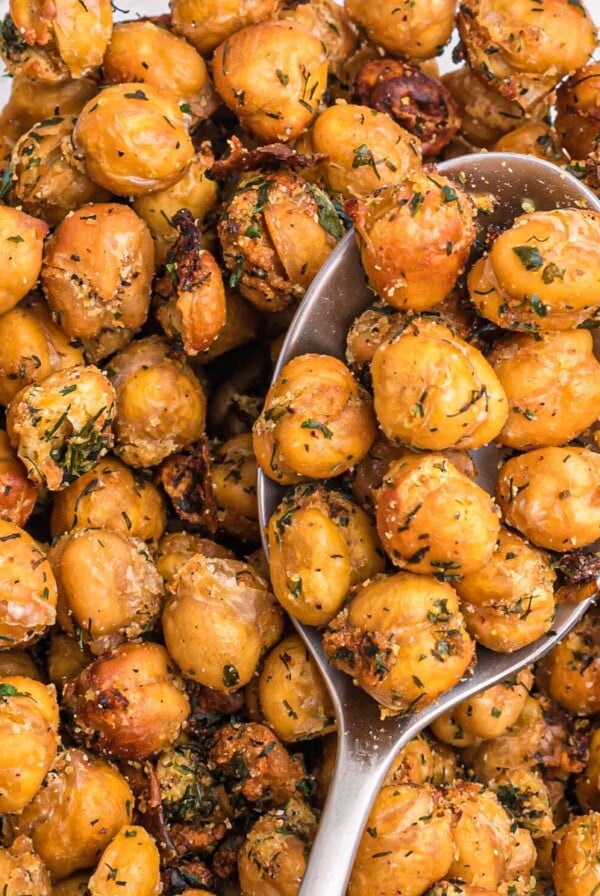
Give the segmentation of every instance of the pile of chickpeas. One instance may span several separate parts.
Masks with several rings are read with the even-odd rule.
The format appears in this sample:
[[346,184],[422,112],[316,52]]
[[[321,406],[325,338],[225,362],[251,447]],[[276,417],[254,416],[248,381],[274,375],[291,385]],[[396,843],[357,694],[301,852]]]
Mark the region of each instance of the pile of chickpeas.
[[[0,52],[13,80],[0,123],[0,885],[1,896],[284,896],[297,895],[335,762],[335,717],[327,689],[288,616],[321,628],[327,656],[390,713],[407,713],[430,703],[473,669],[476,644],[511,653],[549,631],[557,602],[582,600],[596,590],[600,528],[599,365],[592,329],[600,320],[600,214],[583,209],[525,210],[511,228],[480,241],[476,217],[486,209],[434,166],[437,160],[484,148],[525,152],[553,161],[600,192],[600,81],[594,24],[580,0],[464,0],[457,13],[451,0],[299,0],[172,0],[167,14],[114,23],[110,0],[12,0],[0,30]],[[448,712],[399,753],[376,800],[355,859],[347,896],[597,896],[600,884],[600,611],[593,609],[543,661]],[[373,303],[350,327],[345,361],[317,353],[293,358],[268,387],[285,330],[313,278],[352,223]],[[268,525],[269,560],[261,550],[256,495],[257,466],[288,490]],[[506,450],[493,497],[481,489],[470,450],[493,443]],[[435,62],[457,27],[456,70],[439,78]]]

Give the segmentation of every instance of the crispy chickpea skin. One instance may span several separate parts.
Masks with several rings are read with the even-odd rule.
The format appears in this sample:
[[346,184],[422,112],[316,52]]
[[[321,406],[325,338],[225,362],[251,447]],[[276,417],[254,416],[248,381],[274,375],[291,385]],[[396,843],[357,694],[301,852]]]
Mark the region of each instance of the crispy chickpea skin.
[[45,685],[31,678],[22,676],[3,676],[0,680],[0,736],[3,747],[0,763],[0,811],[4,813],[19,813],[35,796],[56,756],[58,745],[58,705],[54,685]]
[[364,510],[340,493],[317,486],[299,486],[294,492],[286,496],[269,521],[268,536],[270,559],[270,575],[275,595],[287,612],[305,624],[321,625],[330,621],[340,609],[351,587],[383,571],[384,561],[373,523]]
[[132,640],[151,628],[158,617],[164,588],[162,579],[153,563],[144,542],[106,529],[80,529],[65,534],[49,549],[48,560],[55,574],[58,590],[57,618],[61,628],[69,634],[78,635],[94,654],[100,654],[126,640]]
[[114,766],[102,759],[77,749],[71,749],[60,754],[51,772],[33,800],[15,821],[16,832],[31,837],[35,849],[48,867],[54,881],[64,880],[77,870],[90,868],[95,864],[101,853],[122,826],[130,823],[134,804],[134,796],[127,782]]
[[594,728],[589,742],[588,755],[585,768],[575,783],[575,790],[579,806],[585,811],[595,810],[600,812],[600,726]]
[[22,389],[11,402],[7,414],[7,430],[11,443],[26,466],[30,479],[53,490],[59,490],[87,471],[113,446],[112,424],[115,413],[115,391],[104,373],[95,366],[73,366],[53,373],[40,382],[34,382]]
[[26,469],[11,447],[7,434],[4,430],[0,430],[0,519],[14,524],[20,527],[24,527],[34,509],[38,495],[38,488],[27,478]]
[[229,286],[235,289],[262,311],[278,311],[302,297],[319,269],[326,260],[343,234],[342,225],[330,200],[323,191],[288,169],[275,172],[255,172],[240,181],[233,195],[224,208],[218,223],[218,234],[225,264],[230,273]]
[[157,569],[167,583],[172,579],[178,567],[195,554],[199,553],[208,557],[224,559],[236,559],[234,553],[222,545],[212,540],[190,532],[183,531],[167,533],[162,537],[154,554],[154,559]]
[[35,285],[39,276],[42,262],[43,242],[49,228],[46,223],[19,210],[0,205],[0,313],[4,314],[15,306]]
[[331,663],[352,676],[362,688],[384,706],[399,712],[426,706],[459,681],[469,668],[474,656],[474,645],[465,628],[456,593],[449,584],[428,577],[403,572],[369,581],[359,587],[347,606],[329,624],[324,635],[324,649]]
[[162,892],[160,877],[160,856],[154,840],[144,827],[137,826],[124,826],[117,832],[100,857],[96,870],[89,879],[89,896],[155,896]]
[[260,540],[256,491],[257,470],[255,457],[252,448],[252,434],[248,432],[235,436],[216,447],[211,465],[212,484],[218,507],[218,520],[220,528],[227,533],[243,540],[256,542]]
[[433,307],[448,295],[465,265],[475,236],[473,204],[467,194],[455,184],[439,174],[412,172],[396,183],[385,185],[364,200],[354,199],[347,202],[346,207],[355,226],[361,258],[370,286],[384,301],[400,309],[422,311]]
[[4,896],[22,896],[27,892],[35,893],[35,896],[55,896],[56,891],[52,887],[50,877],[45,865],[33,849],[29,838],[22,836],[17,838],[8,849],[0,847],[0,879],[3,883]]
[[170,3],[172,27],[176,33],[186,38],[202,55],[209,55],[225,39],[246,26],[270,19],[278,10],[281,0],[244,0],[240,4],[239,0],[175,0]]
[[452,333],[449,327],[432,320],[415,318],[398,334],[384,340],[374,353],[371,368],[375,410],[380,426],[387,437],[407,445],[436,451],[449,448],[476,448],[488,443],[496,437],[506,422],[508,405],[504,388],[489,363],[476,348]]
[[366,0],[345,0],[344,7],[351,20],[364,31],[371,42],[382,47],[388,55],[420,60],[435,57],[450,38],[454,25],[455,6],[451,0],[404,0],[400,5],[394,0],[381,0],[376,5]]
[[585,616],[546,657],[542,658],[536,668],[536,676],[540,687],[572,715],[579,716],[595,715],[600,712],[600,613],[598,608],[592,608]]
[[559,831],[553,866],[553,881],[557,896],[585,896],[593,893],[594,889],[600,885],[600,863],[598,859],[600,852],[600,813],[594,812],[587,815],[577,817]]
[[283,625],[282,613],[266,584],[248,564],[235,560],[212,558],[196,553],[178,568],[168,585],[168,597],[162,615],[162,624],[167,648],[184,676],[219,691],[233,692],[248,683],[256,671],[261,655],[280,638]]
[[145,321],[149,311],[151,282],[154,271],[154,249],[151,235],[145,223],[128,206],[114,203],[96,203],[81,207],[60,223],[45,247],[41,278],[44,292],[54,316],[66,334],[72,338],[95,338],[105,330],[126,329],[134,333]]
[[318,105],[326,88],[328,68],[326,49],[320,39],[289,20],[262,22],[247,26],[229,37],[216,48],[213,59],[213,75],[215,87],[225,104],[235,113],[243,127],[254,137],[264,143],[294,140],[305,130],[317,113]]
[[189,715],[190,707],[182,681],[172,668],[165,648],[155,643],[128,642],[101,656],[83,670],[81,674],[67,686],[64,695],[65,704],[74,714],[76,728],[81,738],[89,741],[100,751],[125,759],[140,759],[171,746],[179,735]]
[[313,152],[324,153],[327,157],[319,166],[329,189],[348,197],[364,197],[384,184],[400,180],[407,172],[421,168],[421,149],[419,141],[392,119],[389,115],[364,105],[348,104],[331,105],[317,117],[310,132],[310,141]]
[[86,172],[98,184],[113,193],[124,196],[139,196],[149,192],[165,188],[177,181],[194,155],[194,148],[185,126],[185,117],[175,97],[152,86],[129,83],[110,86],[86,104],[80,114],[73,132],[73,142],[77,156],[81,158]]
[[[471,68],[483,83],[527,110],[554,88],[564,75],[586,63],[595,48],[596,35],[593,21],[583,5],[575,7],[566,0],[548,0],[539,11],[527,3],[520,3],[517,8],[507,0],[466,0],[461,6],[457,19],[460,36]],[[515,15],[519,25],[515,29]]]
[[295,742],[321,736],[333,730],[335,726],[335,715],[329,694],[316,664],[299,636],[294,634],[284,639],[275,646],[265,658],[258,678],[258,698],[265,721],[284,742]]
[[12,522],[0,520],[0,543],[2,547],[0,554],[0,649],[27,645],[40,638],[55,621],[57,596],[56,583],[52,570],[44,554],[30,535]]
[[600,62],[591,62],[576,71],[558,86],[556,94],[556,114],[555,125],[561,144],[572,159],[583,159],[598,148],[597,137],[600,126]]
[[369,896],[375,892],[380,896],[394,896],[399,892],[406,896],[421,896],[435,881],[446,875],[452,861],[453,849],[451,814],[443,805],[440,794],[430,785],[393,784],[382,787],[377,797],[358,848],[348,888],[348,896]]
[[497,237],[489,253],[478,260],[469,272],[467,280],[470,297],[481,315],[506,329],[561,330],[571,329],[594,315],[600,303],[598,292],[600,281],[600,213],[574,208],[535,212],[519,216],[512,226]]
[[589,449],[577,447],[550,447],[531,451],[511,458],[500,468],[496,488],[496,498],[507,524],[515,527],[536,546],[561,552],[584,547],[596,541],[600,530],[600,454]]
[[495,549],[500,527],[500,522],[492,499],[483,489],[462,473],[440,453],[419,455],[405,455],[390,465],[376,497],[376,517],[377,529],[384,549],[395,565],[413,572],[446,576],[452,579],[481,569],[490,559]]
[[319,479],[337,475],[351,468],[366,455],[376,435],[375,417],[370,399],[341,361],[329,355],[307,354],[296,357],[286,364],[267,394],[264,407],[253,428],[253,444],[258,464],[266,475],[282,484],[295,484],[305,477]]
[[192,444],[200,438],[204,430],[206,399],[200,382],[186,363],[170,356],[170,346],[159,337],[151,336],[135,342],[111,358],[109,371],[116,392],[115,451],[123,461],[134,467],[154,466],[170,455]]

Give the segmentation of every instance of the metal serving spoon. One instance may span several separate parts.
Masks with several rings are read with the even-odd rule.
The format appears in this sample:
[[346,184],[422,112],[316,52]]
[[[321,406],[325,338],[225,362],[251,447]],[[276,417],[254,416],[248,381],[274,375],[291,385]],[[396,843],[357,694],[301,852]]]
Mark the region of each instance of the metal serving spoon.
[[[338,745],[335,769],[299,896],[344,896],[356,851],[375,797],[395,756],[407,742],[443,713],[486,688],[504,680],[544,655],[574,626],[589,606],[594,597],[577,604],[562,604],[557,610],[552,630],[532,644],[510,654],[496,653],[478,646],[476,671],[430,705],[412,715],[391,717],[381,721],[377,703],[352,683],[352,678],[330,666],[324,653],[319,631],[292,620],[316,662],[331,694],[337,718]],[[600,211],[600,201],[586,187],[554,165],[527,156],[510,153],[486,153],[460,157],[440,164],[437,170],[460,183],[471,195],[492,195],[496,201],[491,215],[480,216],[483,229],[498,224],[505,230],[522,211],[579,206]],[[352,231],[345,236],[311,284],[288,331],[273,377],[292,357],[312,351],[344,358],[346,334],[353,320],[374,300],[367,286]],[[284,489],[259,471],[258,500],[264,547],[269,552],[263,530],[284,494]],[[499,452],[491,446],[472,452],[480,474],[479,483],[491,491],[495,482]]]

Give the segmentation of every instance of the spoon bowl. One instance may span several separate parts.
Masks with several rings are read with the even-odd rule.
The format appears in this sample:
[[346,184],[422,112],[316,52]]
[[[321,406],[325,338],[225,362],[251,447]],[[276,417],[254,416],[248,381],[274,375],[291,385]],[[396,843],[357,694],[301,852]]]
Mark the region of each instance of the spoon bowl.
[[[496,653],[478,646],[476,670],[432,704],[413,714],[380,719],[379,704],[352,683],[352,679],[330,665],[324,653],[319,631],[291,619],[316,662],[328,688],[336,711],[338,740],[336,764],[320,824],[298,896],[344,896],[358,845],[375,797],[395,756],[407,743],[438,716],[481,691],[508,678],[552,649],[582,617],[596,595],[576,604],[559,604],[551,631],[533,643],[510,654]],[[456,180],[472,196],[492,197],[492,213],[479,215],[478,226],[484,231],[490,227],[507,229],[522,212],[579,206],[600,212],[600,201],[590,190],[557,166],[531,157],[510,153],[487,153],[464,156],[441,163],[437,168],[445,176]],[[275,379],[284,365],[297,355],[308,353],[328,354],[344,360],[346,335],[353,320],[374,301],[366,282],[353,232],[349,232],[340,242],[309,288],[290,326],[274,372]],[[258,504],[264,549],[269,555],[264,530],[286,490],[258,471]],[[495,481],[500,453],[493,445],[471,452],[479,472],[478,483],[491,492]]]

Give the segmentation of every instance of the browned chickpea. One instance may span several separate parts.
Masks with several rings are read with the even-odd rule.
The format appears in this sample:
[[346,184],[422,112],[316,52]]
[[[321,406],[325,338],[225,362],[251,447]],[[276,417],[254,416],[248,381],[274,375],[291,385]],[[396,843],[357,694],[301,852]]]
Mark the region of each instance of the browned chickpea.
[[226,306],[226,322],[216,338],[209,348],[194,358],[194,367],[208,363],[235,348],[240,347],[257,338],[262,321],[262,316],[254,306],[247,301],[228,289],[226,284],[225,292]]
[[108,762],[77,749],[71,749],[62,753],[34,799],[15,820],[16,832],[31,837],[34,847],[48,867],[54,881],[59,881],[69,877],[74,871],[93,867],[103,850],[122,826],[130,823],[134,805],[134,796],[125,778]]
[[3,746],[0,768],[0,811],[4,813],[19,813],[35,796],[56,756],[58,745],[58,705],[54,685],[45,685],[31,678],[17,675],[0,678],[0,736]]
[[51,880],[45,865],[40,858],[33,850],[31,840],[23,835],[16,838],[9,848],[0,848],[0,879],[3,883],[4,896],[22,896],[27,892],[35,893],[35,896],[55,896],[56,891],[52,887]]
[[0,677],[15,676],[23,676],[39,681],[45,680],[44,679],[38,667],[29,653],[23,648],[12,648],[0,652]]
[[537,546],[551,550],[563,552],[590,545],[597,540],[600,529],[600,454],[589,449],[577,447],[550,447],[531,451],[511,458],[500,468],[496,488],[496,498],[507,524],[515,527]]
[[229,534],[246,541],[258,542],[260,538],[256,492],[257,468],[252,446],[252,434],[248,432],[235,436],[215,448],[211,465],[211,475],[213,488],[218,508],[219,527]]
[[136,83],[111,85],[86,104],[80,114],[73,132],[73,141],[76,151],[83,160],[87,174],[102,187],[118,195],[137,196],[169,186],[177,181],[194,155],[193,145],[185,127],[185,117],[173,95],[148,85],[141,87]]
[[447,458],[439,454],[405,455],[391,464],[376,497],[376,519],[378,532],[384,549],[395,565],[419,573],[435,574],[451,579],[476,571],[489,561],[496,547],[500,524],[492,498],[482,488],[458,470]]
[[585,811],[600,811],[600,727],[595,727],[589,743],[588,756],[584,770],[575,783],[575,791],[579,805]]
[[337,475],[351,468],[365,456],[375,438],[376,426],[371,402],[345,365],[337,359],[329,355],[307,354],[296,357],[286,364],[267,394],[264,408],[253,427],[253,445],[259,467],[271,478],[283,484],[295,484],[305,477],[321,479]]
[[405,896],[419,896],[448,872],[452,861],[453,847],[451,814],[443,805],[440,794],[430,785],[394,784],[382,787],[377,797],[358,848],[348,888],[348,896],[368,896],[375,892],[380,896],[395,896],[399,891]]
[[43,242],[49,228],[46,223],[19,210],[4,206],[0,206],[0,302],[0,313],[4,313],[14,307],[35,285],[40,273],[42,260]]
[[511,152],[532,155],[538,158],[559,164],[565,162],[565,157],[559,146],[558,136],[554,128],[542,121],[529,120],[499,138],[492,147],[494,151]]
[[165,534],[160,540],[158,547],[154,554],[154,559],[157,569],[166,582],[170,581],[180,565],[194,555],[198,553],[208,557],[223,559],[236,559],[234,553],[222,545],[212,540],[193,533],[183,531]]
[[146,896],[158,896],[162,891],[160,876],[160,856],[154,840],[144,827],[128,825],[120,829],[105,849],[100,858],[96,870],[89,879],[89,896]]
[[50,525],[53,538],[72,528],[104,528],[140,539],[151,544],[158,542],[164,531],[166,523],[166,509],[164,496],[155,485],[114,457],[107,456],[65,489],[54,496]]
[[52,896],[87,896],[88,892],[89,871],[83,873],[77,874],[55,884],[52,890]]
[[561,144],[572,159],[583,159],[598,148],[597,137],[600,125],[600,63],[593,61],[577,70],[558,86],[556,94],[556,117],[555,124]]
[[66,334],[72,338],[91,338],[99,336],[104,330],[125,329],[132,335],[145,321],[149,310],[151,281],[154,273],[154,254],[152,238],[146,224],[127,206],[114,203],[96,203],[81,207],[59,224],[45,248],[41,278],[44,291],[53,314]]
[[98,750],[125,759],[139,759],[166,748],[175,742],[189,714],[190,706],[180,677],[174,673],[166,649],[157,643],[128,642],[100,657],[82,671],[78,678],[68,684],[64,696],[65,704],[74,714],[76,728],[81,738],[90,740]]
[[168,584],[169,595],[161,618],[167,648],[185,676],[219,691],[232,692],[248,683],[256,671],[262,654],[280,638],[283,625],[282,613],[266,584],[248,564],[235,560],[213,558],[197,553],[179,566]]
[[543,690],[547,693],[572,715],[581,716],[595,715],[600,712],[600,611],[594,607],[547,656],[541,659],[536,668],[536,677]]
[[358,587],[350,602],[329,624],[324,635],[324,649],[331,663],[352,676],[358,684],[379,702],[397,712],[405,712],[426,706],[459,681],[468,669],[474,654],[474,645],[466,631],[455,590],[445,582],[440,582],[429,576],[398,573],[390,576],[381,576]]
[[597,858],[600,853],[600,813],[593,812],[573,819],[558,832],[553,867],[553,881],[557,896],[585,896],[593,893],[594,889],[600,886],[600,863]]
[[51,682],[62,689],[67,680],[77,677],[92,660],[92,656],[88,649],[80,644],[74,637],[60,632],[54,632],[51,636],[48,650],[47,661],[48,676]]
[[194,443],[204,432],[206,400],[201,384],[187,364],[170,356],[170,345],[155,335],[135,342],[111,358],[109,371],[116,393],[117,409],[114,428],[116,438],[115,451],[123,461],[135,467],[154,466],[170,455]]
[[282,0],[245,0],[242,4],[235,0],[171,0],[172,27],[175,32],[183,36],[204,55],[208,55],[226,38],[248,25],[270,19],[276,12]]
[[0,430],[0,519],[13,523],[18,526],[24,527],[35,506],[38,495],[38,488],[27,478],[26,469],[11,447],[8,435],[4,430]]
[[420,734],[410,740],[406,746],[398,753],[385,777],[384,785],[408,784],[419,785],[431,782],[434,762],[429,742],[424,736]]
[[76,116],[88,100],[98,92],[98,83],[92,78],[84,78],[70,79],[56,84],[28,78],[21,75],[11,78],[10,95],[8,101],[0,113],[0,130],[6,138],[10,150],[19,137],[39,122],[63,116]]
[[321,40],[292,22],[283,20],[262,22],[245,27],[230,36],[216,48],[213,59],[213,74],[215,86],[223,101],[238,117],[242,126],[261,142],[287,141],[294,140],[308,126],[315,115],[327,84],[328,67],[326,50]]
[[[517,719],[503,734],[492,739],[477,741],[462,754],[468,767],[479,780],[491,781],[506,773],[510,774],[518,768],[537,768],[539,761],[548,754],[549,728],[545,715],[546,708],[540,699],[527,695],[522,710]],[[561,733],[564,747],[564,729]]]
[[26,645],[40,638],[55,621],[57,596],[56,583],[51,567],[37,544],[29,534],[13,523],[0,520],[0,542],[2,546],[0,553],[0,650]]
[[364,511],[341,493],[318,486],[300,486],[292,493],[287,495],[269,520],[268,529],[270,575],[275,595],[288,613],[306,624],[321,625],[330,621],[340,609],[351,587],[383,571],[384,562],[373,523]]
[[46,486],[51,490],[58,490],[67,486],[78,476],[88,471],[113,445],[112,423],[115,412],[115,391],[104,373],[95,366],[72,366],[51,374],[40,382],[34,382],[22,389],[11,402],[7,414],[7,430],[11,443],[26,467],[30,478],[35,482]]
[[370,286],[383,300],[397,308],[421,311],[432,307],[448,295],[464,267],[475,236],[473,204],[465,192],[455,184],[439,174],[412,171],[395,183],[385,185],[364,200],[358,199],[348,200],[347,208],[356,228],[361,258]]
[[381,0],[375,5],[365,0],[345,0],[344,7],[351,20],[364,31],[371,42],[383,48],[389,55],[412,59],[427,59],[437,55],[450,38],[454,25],[455,6],[450,0],[436,0],[432,2],[425,0],[405,1],[399,6],[395,0]]
[[126,640],[132,640],[152,628],[159,614],[164,587],[162,579],[152,561],[144,542],[106,529],[87,529],[79,528],[65,534],[49,549],[48,560],[55,574],[58,590],[57,618],[61,628],[69,634],[78,636],[83,644],[87,644],[93,654],[100,654]]
[[345,65],[356,49],[358,40],[356,32],[341,5],[335,0],[313,0],[297,4],[292,0],[287,0],[279,13],[279,18],[292,21],[306,30],[322,41],[326,49],[328,59],[329,71],[340,78]]

